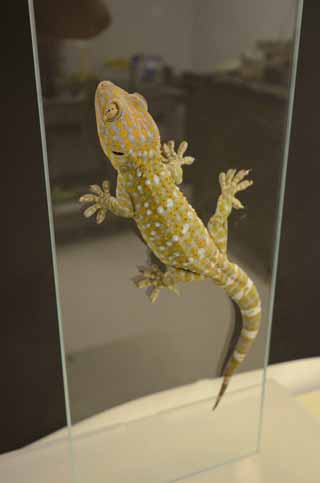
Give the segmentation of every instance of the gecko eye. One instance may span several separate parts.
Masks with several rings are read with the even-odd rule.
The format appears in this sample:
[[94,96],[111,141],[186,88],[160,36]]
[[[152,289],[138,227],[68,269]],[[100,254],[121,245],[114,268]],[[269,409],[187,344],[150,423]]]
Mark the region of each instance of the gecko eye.
[[104,121],[107,122],[112,122],[116,120],[120,117],[122,110],[119,102],[114,100],[107,104],[107,105],[104,112]]

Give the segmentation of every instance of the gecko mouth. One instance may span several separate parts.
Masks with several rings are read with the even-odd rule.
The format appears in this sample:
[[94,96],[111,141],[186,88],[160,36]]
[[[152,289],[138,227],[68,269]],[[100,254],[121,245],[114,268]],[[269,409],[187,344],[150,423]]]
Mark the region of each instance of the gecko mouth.
[[112,152],[113,154],[121,156],[125,154],[123,152],[113,151]]

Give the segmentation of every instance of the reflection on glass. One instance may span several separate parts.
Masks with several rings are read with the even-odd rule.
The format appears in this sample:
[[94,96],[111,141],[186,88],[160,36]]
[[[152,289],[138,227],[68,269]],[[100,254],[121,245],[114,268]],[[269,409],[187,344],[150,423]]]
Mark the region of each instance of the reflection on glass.
[[[289,88],[289,79],[293,52],[296,2],[230,1],[225,4],[213,0],[201,2],[163,0],[159,2],[114,0],[105,2],[85,2],[75,15],[52,1],[46,11],[39,2],[35,5],[54,221],[61,306],[76,464],[80,481],[92,481],[93,471],[97,475],[95,481],[143,482],[172,480],[253,452],[257,448],[262,382],[263,369],[267,341],[272,268]],[[109,215],[103,225],[83,218],[78,200],[91,184],[100,184],[107,178],[115,191],[116,173],[100,148],[94,112],[94,92],[100,80],[109,80],[131,92],[139,92],[147,99],[150,112],[158,125],[162,140],[189,141],[188,155],[195,157],[195,163],[185,167],[182,189],[205,224],[214,210],[219,193],[218,173],[231,169],[251,168],[254,186],[240,195],[246,208],[229,219],[229,257],[245,269],[258,286],[264,309],[260,334],[233,383],[219,412],[211,413],[212,400],[219,386],[214,379],[220,375],[237,320],[233,306],[223,291],[207,281],[181,286],[181,297],[162,291],[157,305],[152,305],[130,280],[147,256],[146,247],[138,236],[133,221]],[[97,445],[94,457],[90,456],[90,444]],[[78,438],[81,434],[91,435],[84,439]]]

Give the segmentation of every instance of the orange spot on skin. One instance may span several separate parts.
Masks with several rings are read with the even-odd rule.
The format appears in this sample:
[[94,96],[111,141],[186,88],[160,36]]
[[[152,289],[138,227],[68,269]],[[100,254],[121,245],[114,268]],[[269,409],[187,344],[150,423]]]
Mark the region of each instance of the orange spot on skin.
[[127,131],[125,129],[121,129],[120,132],[120,136],[123,140],[127,140],[126,139],[128,135]]
[[137,128],[133,128],[133,136],[136,138],[138,138],[139,132]]

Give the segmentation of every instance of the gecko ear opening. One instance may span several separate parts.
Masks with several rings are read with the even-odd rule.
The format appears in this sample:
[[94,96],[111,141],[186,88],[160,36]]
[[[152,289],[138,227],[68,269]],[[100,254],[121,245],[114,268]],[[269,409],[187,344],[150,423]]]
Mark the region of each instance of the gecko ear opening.
[[146,100],[141,94],[137,93],[132,93],[134,94],[130,94],[130,96],[136,108],[142,111],[148,111],[148,105]]

